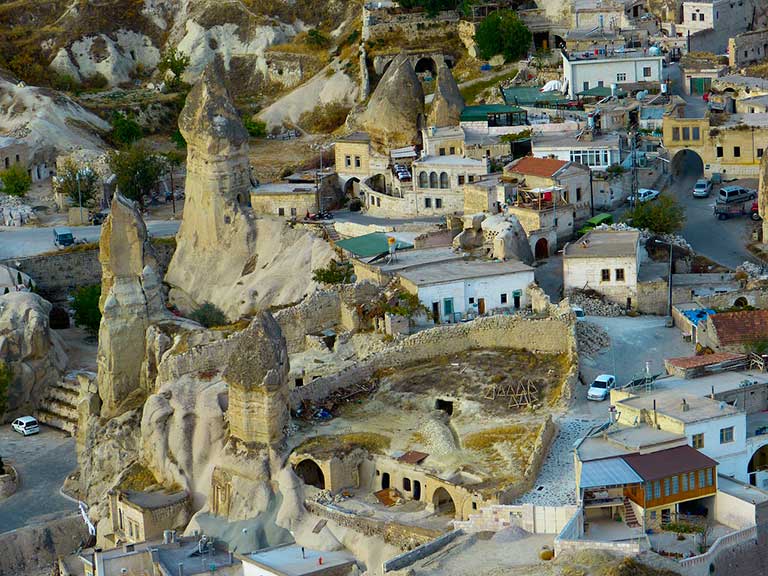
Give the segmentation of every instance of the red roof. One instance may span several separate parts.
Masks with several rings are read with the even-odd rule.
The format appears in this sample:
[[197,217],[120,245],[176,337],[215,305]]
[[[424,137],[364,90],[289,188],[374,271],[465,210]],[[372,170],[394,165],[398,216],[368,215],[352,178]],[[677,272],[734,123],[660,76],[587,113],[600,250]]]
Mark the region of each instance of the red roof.
[[699,356],[679,357],[667,359],[666,362],[670,365],[680,368],[686,369],[706,366],[728,361],[745,359],[746,355],[733,353],[717,353],[713,354],[707,354]]
[[716,467],[718,463],[690,446],[686,445],[645,454],[630,454],[622,457],[631,468],[646,481],[651,481],[701,469]]
[[417,464],[419,463],[428,457],[427,453],[416,451],[407,451],[397,459],[398,461],[410,464]]
[[710,318],[716,332],[720,345],[736,344],[765,339],[768,335],[768,310],[753,310],[713,314]]
[[527,156],[520,159],[508,167],[508,172],[547,178],[551,177],[558,171],[568,164],[568,162],[550,158],[539,158]]

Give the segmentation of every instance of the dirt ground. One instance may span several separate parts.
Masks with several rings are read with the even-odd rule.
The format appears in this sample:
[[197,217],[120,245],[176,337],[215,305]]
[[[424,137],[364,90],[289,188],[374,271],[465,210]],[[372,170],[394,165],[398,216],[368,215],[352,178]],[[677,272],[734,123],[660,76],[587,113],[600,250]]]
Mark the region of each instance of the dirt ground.
[[[280,179],[285,172],[309,167],[315,165],[319,166],[320,148],[327,148],[327,143],[324,136],[305,135],[299,138],[289,140],[267,139],[250,139],[250,161],[253,168],[253,175],[262,183],[272,182]],[[334,162],[331,150],[326,150],[323,155],[324,167]]]

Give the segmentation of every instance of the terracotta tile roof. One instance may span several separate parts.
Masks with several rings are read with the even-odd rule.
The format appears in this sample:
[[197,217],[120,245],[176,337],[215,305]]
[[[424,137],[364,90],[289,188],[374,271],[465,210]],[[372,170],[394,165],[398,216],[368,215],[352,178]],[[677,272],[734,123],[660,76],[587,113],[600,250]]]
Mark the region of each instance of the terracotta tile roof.
[[548,178],[564,167],[569,162],[550,158],[538,158],[530,156],[526,156],[507,166],[505,170],[507,172]]
[[676,367],[686,369],[706,366],[732,360],[737,360],[745,358],[745,355],[732,353],[717,353],[713,354],[707,354],[699,356],[680,357],[667,359],[666,363]]
[[717,462],[690,446],[686,445],[646,454],[635,454],[622,456],[623,460],[640,476],[646,481],[650,481],[684,473],[717,466]]
[[427,453],[416,451],[408,451],[400,456],[397,460],[401,462],[412,464],[417,464],[419,463],[428,457]]
[[736,344],[765,339],[768,335],[768,310],[753,310],[713,314],[710,318],[721,345]]

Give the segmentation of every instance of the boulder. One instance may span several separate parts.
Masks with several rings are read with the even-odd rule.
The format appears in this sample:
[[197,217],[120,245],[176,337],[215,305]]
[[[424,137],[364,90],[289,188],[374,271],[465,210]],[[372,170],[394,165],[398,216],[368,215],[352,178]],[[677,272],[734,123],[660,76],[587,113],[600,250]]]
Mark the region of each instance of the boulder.
[[532,263],[534,258],[526,232],[516,217],[509,215],[491,215],[482,222],[483,235],[486,243],[492,243],[492,254],[493,258],[504,260],[516,259],[528,264]]
[[447,64],[443,63],[438,70],[435,92],[427,122],[429,126],[441,127],[458,126],[460,121],[461,113],[465,107],[465,103],[458,86]]

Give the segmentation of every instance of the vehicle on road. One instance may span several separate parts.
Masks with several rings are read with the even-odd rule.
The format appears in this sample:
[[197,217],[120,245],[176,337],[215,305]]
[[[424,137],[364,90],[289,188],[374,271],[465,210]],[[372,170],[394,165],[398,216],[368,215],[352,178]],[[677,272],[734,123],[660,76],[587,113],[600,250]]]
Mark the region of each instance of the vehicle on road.
[[641,188],[639,188],[636,194],[633,194],[629,196],[628,200],[630,204],[637,203],[643,203],[654,200],[660,196],[661,192],[657,190]]
[[733,186],[726,186],[720,189],[716,201],[719,204],[731,204],[742,203],[751,200],[755,200],[757,197],[757,192],[754,190],[742,187],[742,186],[735,185]]
[[35,434],[40,432],[39,423],[34,417],[28,416],[24,416],[14,420],[12,423],[12,429],[24,436]]
[[600,401],[606,400],[609,396],[610,392],[615,386],[615,376],[607,374],[599,374],[590,386],[587,393],[587,400]]
[[577,306],[572,306],[571,308],[577,320],[580,320],[586,317],[585,311],[581,307]]
[[712,191],[712,184],[710,180],[704,179],[699,179],[694,186],[693,191],[693,197],[700,198],[704,198],[709,197]]
[[584,224],[577,232],[580,237],[585,234],[591,230],[601,225],[606,224],[613,224],[613,218],[611,214],[605,213],[600,213],[588,219]]
[[75,244],[75,240],[72,232],[70,228],[66,227],[56,227],[53,229],[54,245],[58,248],[63,248]]
[[714,213],[719,220],[726,220],[732,217],[737,217],[749,214],[752,220],[757,221],[761,220],[759,213],[758,203],[755,201],[748,201],[750,200],[739,203],[723,204],[715,204]]

